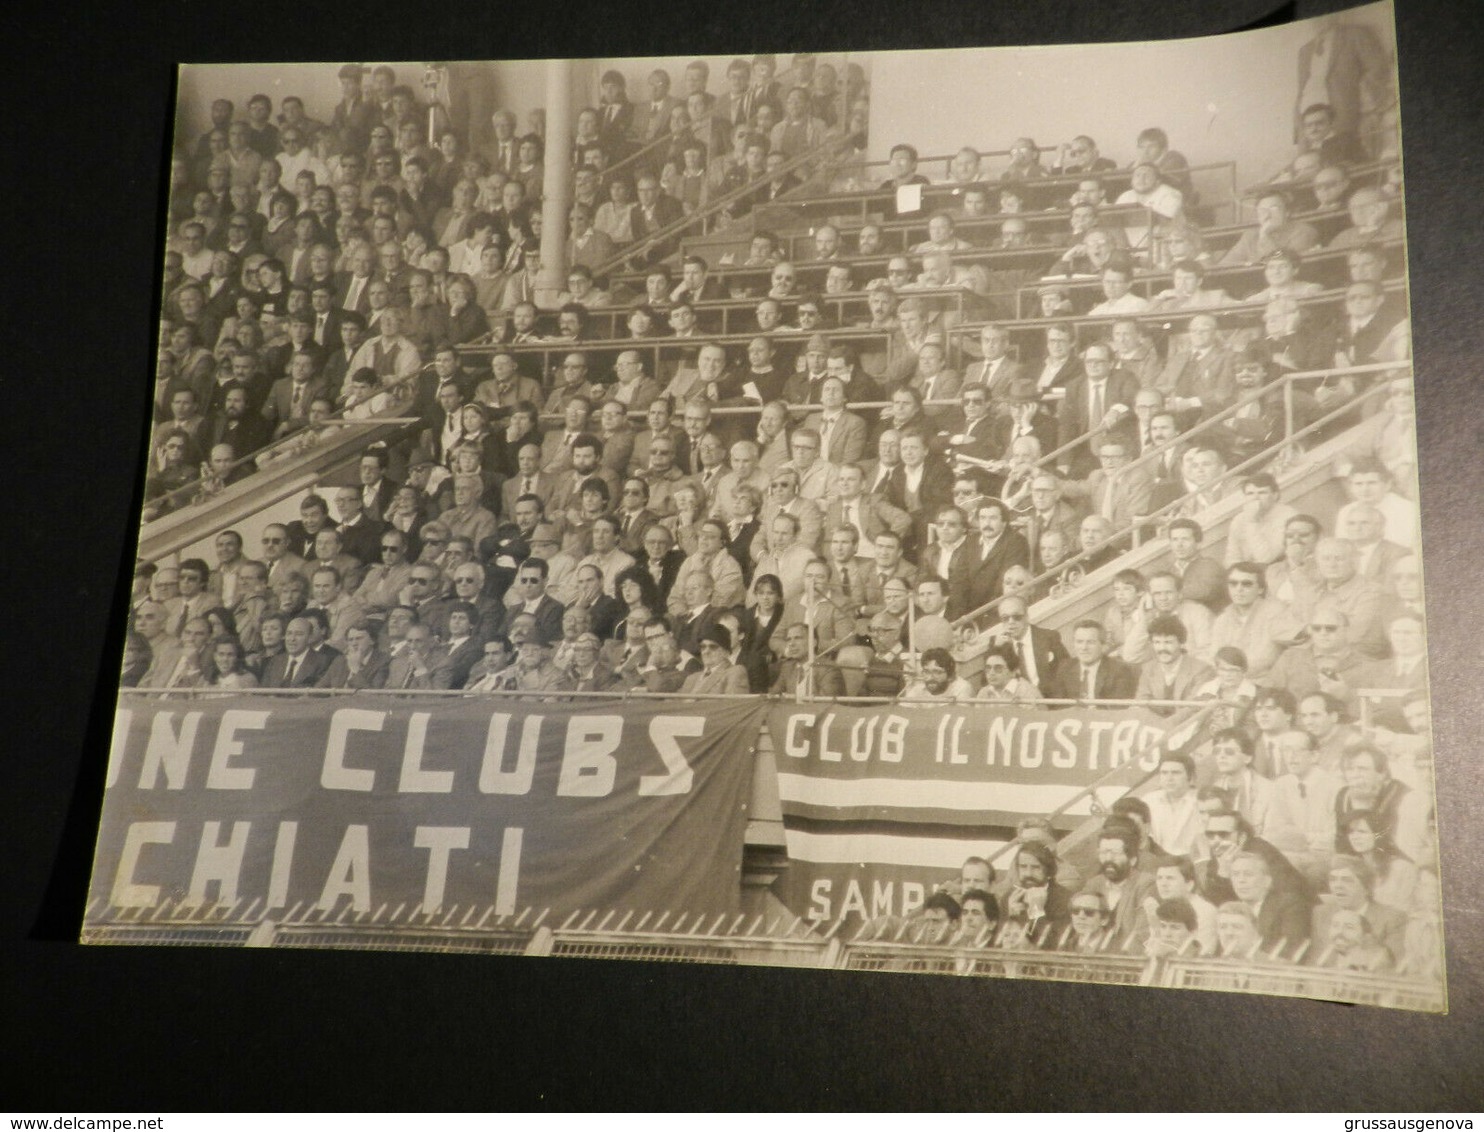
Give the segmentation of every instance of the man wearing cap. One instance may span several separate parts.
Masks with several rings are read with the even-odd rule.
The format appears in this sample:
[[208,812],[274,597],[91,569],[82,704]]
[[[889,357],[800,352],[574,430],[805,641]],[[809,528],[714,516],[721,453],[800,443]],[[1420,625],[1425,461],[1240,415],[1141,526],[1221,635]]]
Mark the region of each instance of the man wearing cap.
[[514,522],[503,524],[493,538],[487,538],[479,546],[480,557],[488,564],[489,592],[503,600],[505,607],[512,608],[521,604],[529,595],[522,594],[514,583],[520,565],[528,558],[541,559],[547,566],[546,590],[560,603],[576,567],[576,560],[560,550],[561,540],[558,526],[542,519],[540,501],[533,496],[526,496],[517,503]]
[[731,662],[731,635],[725,625],[712,624],[701,632],[697,643],[703,670],[687,677],[681,689],[682,693],[690,695],[740,695],[748,693],[750,686],[744,666]]
[[549,639],[539,633],[526,639],[519,645],[511,686],[518,691],[540,693],[572,691],[574,686],[571,676],[552,663],[552,649]]
[[[1010,488],[1012,478],[1027,482],[1041,456],[1055,448],[1058,425],[1056,415],[1043,406],[1034,378],[1022,377],[1011,383],[1002,402],[991,433],[992,456],[1003,460],[1010,465],[1006,486]],[[1023,442],[1031,439],[1036,442],[1034,453],[1029,460],[1017,458],[1017,445],[1021,445],[1021,456],[1025,454]]]
[[782,399],[790,405],[808,404],[817,405],[821,403],[821,387],[828,373],[829,342],[823,335],[815,334],[808,339],[803,356],[804,366],[785,382]]

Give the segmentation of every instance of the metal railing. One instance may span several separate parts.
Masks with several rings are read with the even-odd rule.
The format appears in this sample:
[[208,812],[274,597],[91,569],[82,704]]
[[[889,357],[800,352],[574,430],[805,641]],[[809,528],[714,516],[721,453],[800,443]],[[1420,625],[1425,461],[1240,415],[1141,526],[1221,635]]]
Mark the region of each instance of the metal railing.
[[[1284,438],[1231,468],[1201,490],[1184,494],[1148,514],[1139,517],[1095,546],[1060,561],[1054,567],[1034,576],[1024,588],[1030,592],[1052,581],[1072,567],[1117,544],[1132,540],[1136,546],[1143,530],[1163,519],[1171,519],[1196,497],[1221,484],[1240,478],[1284,454],[1293,444],[1362,409],[1367,403],[1382,399],[1386,393],[1385,385],[1367,390],[1300,429],[1294,430],[1293,388],[1297,382],[1341,375],[1410,370],[1411,360],[1393,363],[1379,363],[1285,374],[1170,441],[1157,446],[1120,469],[1120,474],[1153,460],[1228,419],[1251,402],[1281,386],[1284,390],[1285,404]],[[1075,450],[1106,430],[1095,428],[1052,451],[1037,461],[1037,467],[1052,467],[1051,462]],[[1004,599],[1003,595],[955,619],[954,626],[971,624],[996,609]]]
[[[353,429],[372,430],[388,425],[412,425],[421,423],[420,418],[389,416],[376,416],[360,420],[346,420],[338,412],[318,426],[308,426],[278,438],[254,452],[235,458],[220,476],[211,477],[225,480],[235,472],[251,466],[253,475],[269,470],[273,465],[258,467],[258,461],[278,450],[284,450],[286,456],[300,453],[287,451],[287,447],[311,427],[337,432]],[[214,503],[221,491],[196,499],[203,489],[203,481],[209,477],[199,476],[195,479],[148,502],[145,506],[167,500],[168,505],[157,518],[176,513],[186,506],[204,506]],[[222,490],[237,486],[249,477],[231,483],[224,483]],[[302,451],[307,452],[318,446],[316,442]]]
[[[1036,208],[1053,195],[1071,193],[1080,181],[1094,178],[1073,174],[1065,174],[1002,183],[998,176],[985,175],[976,183],[996,192],[1003,185],[1013,186],[1028,198],[1027,207]],[[808,202],[811,209],[850,208],[865,216],[870,214],[872,205],[895,201],[895,190],[878,188],[813,195]],[[1223,179],[1229,192],[1227,199],[1216,204],[1233,204],[1237,197],[1236,162],[1212,162],[1189,166],[1187,172],[1192,178],[1199,173],[1225,174]],[[966,185],[940,182],[922,186],[924,209],[932,207],[931,202],[961,194]],[[1097,174],[1096,178],[1110,191],[1121,189],[1131,178],[1131,169],[1118,169]],[[872,160],[855,162],[861,169],[878,168],[888,165],[890,161]],[[926,160],[943,160],[937,156]],[[1007,151],[1000,151],[999,155],[1007,155]]]
[[944,933],[938,925],[907,917],[866,923],[848,939],[843,918],[828,923],[794,916],[722,912],[577,910],[556,923],[549,909],[497,914],[492,906],[423,907],[407,904],[355,911],[348,903],[329,908],[301,903],[287,909],[267,908],[261,899],[228,905],[167,899],[152,907],[119,908],[95,899],[85,910],[81,941],[93,945],[226,946],[372,950],[514,956],[518,955],[918,973],[1262,993],[1433,1012],[1447,1009],[1442,982],[1405,973],[1348,971],[1265,959],[1174,956],[1154,959],[1138,951],[1115,948],[1105,935],[1090,950],[1076,949],[1070,931],[1059,932],[1049,946],[1008,947],[1002,928],[973,937]]
[[593,269],[594,276],[607,275],[639,256],[679,238],[687,230],[710,219],[756,192],[769,182],[819,161],[843,146],[846,139],[837,136],[828,138],[815,147],[798,154],[767,174],[712,199],[703,207],[626,246],[622,251]]
[[[600,188],[605,188],[620,175],[632,180],[635,173],[648,170],[647,160],[663,148],[671,144],[676,132],[668,130],[651,142],[646,143],[637,150],[602,171],[599,178]],[[659,170],[654,168],[653,172],[658,176]]]

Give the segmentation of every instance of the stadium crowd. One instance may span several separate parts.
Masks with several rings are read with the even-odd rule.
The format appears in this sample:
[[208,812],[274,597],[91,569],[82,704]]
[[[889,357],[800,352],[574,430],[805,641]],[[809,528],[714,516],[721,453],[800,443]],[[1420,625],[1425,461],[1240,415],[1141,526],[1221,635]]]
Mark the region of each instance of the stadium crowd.
[[[138,564],[123,685],[164,691],[209,687],[858,696],[944,702],[1143,701],[1166,715],[1192,700],[1217,704],[1192,755],[1169,753],[1148,796],[1123,798],[1100,835],[1088,881],[1073,884],[1047,825],[1026,827],[1005,876],[976,859],[924,915],[999,946],[1297,958],[1376,971],[1435,963],[1436,888],[1408,324],[1390,277],[1401,270],[1399,178],[1321,103],[1304,108],[1298,147],[1281,174],[1253,194],[1257,223],[1208,242],[1193,171],[1159,127],[1143,128],[1122,168],[1082,136],[1050,152],[1017,138],[1004,168],[967,146],[947,164],[958,205],[925,216],[927,239],[891,256],[885,240],[911,238],[892,204],[859,225],[816,224],[798,261],[748,214],[771,203],[928,184],[912,145],[896,145],[885,181],[861,182],[869,92],[861,75],[796,55],[782,86],[772,56],[732,63],[718,96],[703,62],[649,76],[649,98],[629,101],[623,75],[609,71],[571,139],[516,133],[516,114],[497,111],[483,152],[387,68],[341,67],[342,101],[310,112],[300,97],[213,102],[210,129],[177,152],[144,521],[215,503],[339,431],[384,418],[417,421],[300,500],[296,521],[266,525],[257,548],[222,528],[205,558]],[[557,159],[574,166],[563,292],[539,293],[543,169]],[[966,262],[982,252],[1032,250],[1041,319],[1017,325]],[[1349,502],[1317,515],[1284,502],[1279,478],[1341,434],[1349,444],[1329,468]],[[749,251],[715,267],[662,234],[689,215],[739,235]],[[1095,587],[1102,610],[1061,633],[1030,623],[1035,603]],[[715,331],[719,301],[744,301],[757,322],[743,342]],[[1156,565],[1098,572],[1150,538],[1168,545]],[[1332,251],[1344,281],[1334,288],[1305,277],[1305,261]],[[846,326],[824,298],[859,298],[860,323]],[[1206,534],[1231,496],[1242,500],[1220,540]],[[1240,267],[1253,286],[1233,299],[1221,270]],[[616,307],[615,334],[595,333],[593,315]],[[750,291],[731,269],[762,271],[767,288]],[[943,299],[954,288],[990,298],[977,306]],[[780,177],[781,165],[817,151],[820,160]]]

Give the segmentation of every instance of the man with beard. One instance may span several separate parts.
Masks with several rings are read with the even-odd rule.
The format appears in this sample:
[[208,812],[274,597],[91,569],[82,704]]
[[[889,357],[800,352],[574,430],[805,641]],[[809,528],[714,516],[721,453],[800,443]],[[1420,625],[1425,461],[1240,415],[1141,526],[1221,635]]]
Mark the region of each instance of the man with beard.
[[1009,916],[1022,917],[1028,922],[1030,938],[1039,946],[1050,946],[1070,923],[1070,892],[1056,881],[1059,863],[1054,850],[1039,842],[1024,842],[1018,849],[1012,869],[1012,882],[1006,903],[1006,911]]
[[220,412],[207,419],[204,439],[208,450],[222,444],[230,445],[235,453],[245,455],[256,452],[267,444],[270,430],[267,422],[260,415],[248,413],[249,396],[246,387],[232,380],[220,388]]
[[1112,934],[1110,950],[1134,950],[1142,945],[1148,933],[1148,924],[1143,912],[1143,901],[1155,891],[1153,876],[1139,870],[1140,847],[1138,833],[1124,825],[1115,825],[1110,822],[1100,833],[1097,848],[1098,874],[1089,879],[1081,891],[1095,893],[1101,896],[1109,912],[1109,929]]

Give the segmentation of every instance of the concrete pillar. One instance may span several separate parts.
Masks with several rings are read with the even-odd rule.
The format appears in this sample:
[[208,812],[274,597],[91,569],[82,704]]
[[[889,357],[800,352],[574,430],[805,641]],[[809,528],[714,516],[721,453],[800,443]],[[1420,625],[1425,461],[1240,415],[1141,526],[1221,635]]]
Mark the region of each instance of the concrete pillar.
[[542,213],[541,268],[538,276],[537,303],[543,307],[554,305],[556,294],[565,289],[565,249],[568,232],[567,217],[572,198],[572,174],[568,145],[574,134],[574,120],[572,90],[572,62],[563,58],[546,61],[545,86],[546,143]]

